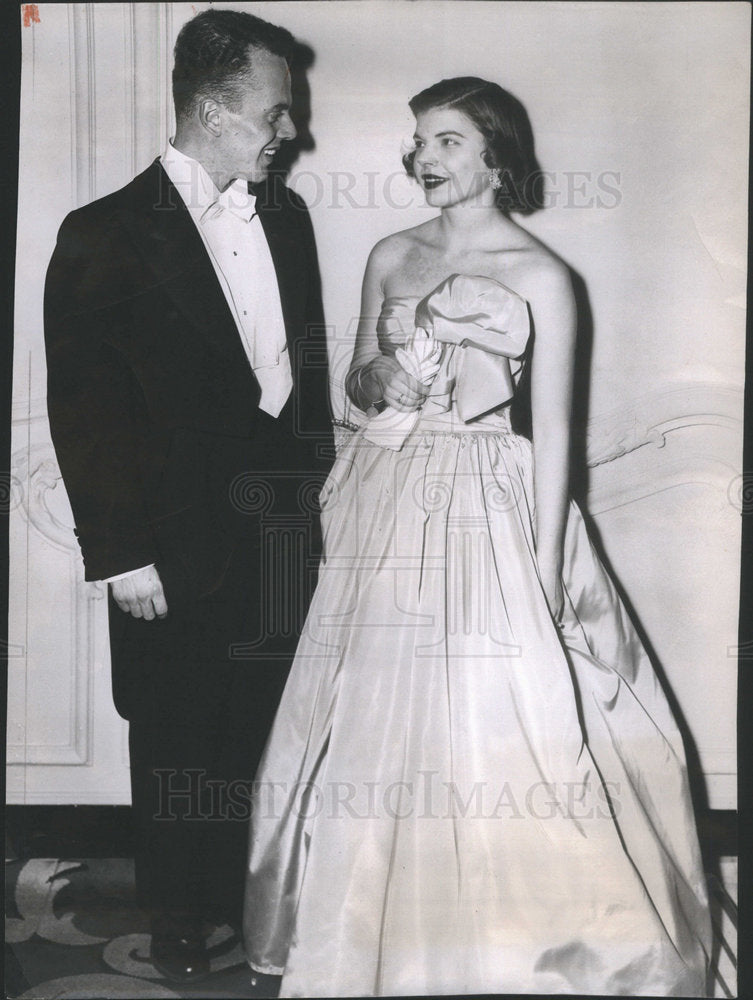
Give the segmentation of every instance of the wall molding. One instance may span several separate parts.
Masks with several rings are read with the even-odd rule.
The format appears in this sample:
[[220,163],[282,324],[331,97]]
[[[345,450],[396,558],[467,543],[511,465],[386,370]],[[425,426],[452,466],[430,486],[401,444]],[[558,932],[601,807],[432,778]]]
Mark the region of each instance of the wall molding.
[[623,406],[591,418],[588,422],[586,434],[588,464],[591,468],[611,462],[640,448],[650,445],[659,448],[665,446],[667,435],[681,429],[704,426],[714,426],[724,430],[742,430],[743,389],[730,384],[705,382],[674,382],[632,399],[627,408]]
[[693,486],[701,486],[715,490],[719,494],[720,505],[729,504],[731,514],[739,515],[739,509],[730,497],[730,491],[739,475],[739,469],[730,463],[698,455],[691,459],[677,459],[663,462],[660,468],[653,468],[632,477],[620,477],[619,482],[593,483],[589,487],[586,506],[589,513],[594,516],[650,498],[668,490]]
[[72,87],[70,96],[73,123],[72,134],[72,175],[75,179],[75,187],[72,200],[74,205],[81,206],[95,199],[97,195],[96,144],[96,82],[94,6],[89,3],[68,5],[72,72],[71,78]]
[[138,104],[137,100],[136,33],[136,17],[138,6],[132,3],[123,3],[123,9],[124,21],[123,28],[125,52],[124,109],[124,115],[126,126],[126,156],[129,166],[129,176],[133,177],[137,172],[136,139],[136,119]]
[[[68,718],[67,742],[63,744],[31,743],[26,738],[26,718],[23,725],[24,739],[19,743],[8,742],[8,764],[91,766],[93,738],[93,688],[95,657],[96,604],[105,597],[104,585],[84,581],[79,550],[72,525],[58,518],[49,507],[48,498],[50,492],[62,486],[62,479],[51,444],[39,444],[16,452],[12,458],[12,483],[16,490],[16,502],[10,524],[22,519],[26,533],[31,529],[66,556],[67,578],[66,592],[70,595],[68,655],[57,661],[56,668],[67,668]],[[28,648],[24,656],[26,704],[34,694],[30,687],[30,676],[44,676],[30,671]],[[28,574],[24,582],[26,597],[31,592]],[[26,574],[34,571],[27,565]],[[16,662],[14,669],[22,667]]]
[[20,507],[26,519],[46,540],[61,549],[78,554],[79,550],[72,523],[63,522],[50,510],[47,494],[60,486],[65,489],[52,444],[39,444],[16,451],[12,457],[11,466],[12,481],[18,490],[16,506]]
[[109,774],[102,779],[102,789],[89,789],[83,793],[77,785],[66,787],[62,774],[58,775],[54,783],[55,787],[48,790],[40,788],[29,789],[24,785],[22,770],[18,765],[9,765],[7,781],[7,801],[8,805],[91,805],[111,806],[116,805],[130,805],[130,785],[127,776],[124,782],[123,777]]
[[[628,407],[601,415],[589,422],[586,441],[588,465],[591,471],[587,500],[588,511],[595,516],[671,489],[695,485],[710,487],[719,492],[720,504],[729,504],[730,511],[739,514],[741,507],[741,481],[743,389],[735,386],[709,383],[678,383],[668,385],[638,398]],[[631,461],[624,469],[620,461],[644,448],[662,449],[668,450],[659,462]],[[707,428],[714,429],[714,446],[710,448],[708,442],[699,451],[697,434]]]

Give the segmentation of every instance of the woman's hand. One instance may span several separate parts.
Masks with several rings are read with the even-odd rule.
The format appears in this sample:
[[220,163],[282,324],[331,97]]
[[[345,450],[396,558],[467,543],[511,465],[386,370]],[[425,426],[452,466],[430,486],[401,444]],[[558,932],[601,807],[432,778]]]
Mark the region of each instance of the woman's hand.
[[372,383],[380,395],[372,399],[374,403],[381,401],[401,412],[411,412],[420,408],[426,397],[429,387],[415,379],[405,371],[396,359],[383,355],[369,363],[361,378],[361,390],[371,393]]

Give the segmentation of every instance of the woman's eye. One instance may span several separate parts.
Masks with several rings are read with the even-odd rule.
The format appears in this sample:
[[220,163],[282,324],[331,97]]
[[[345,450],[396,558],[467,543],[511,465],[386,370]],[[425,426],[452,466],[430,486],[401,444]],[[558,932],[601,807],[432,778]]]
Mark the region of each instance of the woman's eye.
[[450,145],[455,145],[457,144],[455,140],[449,137],[444,137],[443,140],[443,145],[447,146]]

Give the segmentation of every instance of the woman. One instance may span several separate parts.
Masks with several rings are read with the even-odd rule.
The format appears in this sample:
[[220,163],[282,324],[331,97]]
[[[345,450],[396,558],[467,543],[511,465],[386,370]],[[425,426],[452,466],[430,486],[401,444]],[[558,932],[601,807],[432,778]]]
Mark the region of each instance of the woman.
[[[282,996],[506,993],[510,992],[703,996],[710,937],[706,893],[690,801],[682,742],[657,679],[611,582],[592,550],[578,508],[567,499],[569,435],[576,316],[567,268],[507,214],[527,210],[526,187],[535,163],[527,116],[518,102],[495,84],[465,77],[442,82],[414,97],[415,148],[404,161],[440,214],[428,222],[380,241],[371,253],[364,280],[361,321],[347,385],[350,397],[371,419],[341,450],[322,500],[326,561],[258,778],[254,801],[246,908],[246,942],[250,964],[260,972],[283,975]],[[536,332],[530,372],[533,444],[512,430],[510,406]]]

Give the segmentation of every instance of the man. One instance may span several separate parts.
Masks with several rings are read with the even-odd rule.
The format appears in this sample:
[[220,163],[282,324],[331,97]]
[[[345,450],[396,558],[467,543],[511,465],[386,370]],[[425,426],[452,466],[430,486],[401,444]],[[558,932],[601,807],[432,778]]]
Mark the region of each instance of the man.
[[[297,133],[290,117],[292,35],[245,12],[208,10],[186,23],[176,42],[173,84],[177,129],[161,158],[121,190],[69,214],[61,228],[44,290],[49,418],[54,443],[73,510],[88,579],[110,582],[110,636],[116,709],[130,722],[131,781],[136,833],[136,880],[140,904],[151,913],[152,961],[163,974],[176,981],[198,980],[210,969],[204,942],[205,920],[238,924],[242,910],[248,813],[244,788],[252,779],[279,698],[313,580],[315,516],[308,501],[327,467],[330,426],[326,394],[326,349],[315,246],[310,220],[301,200],[269,173],[274,154]],[[297,566],[283,556],[292,546]]]

